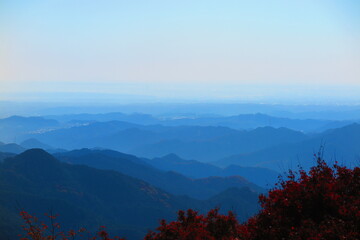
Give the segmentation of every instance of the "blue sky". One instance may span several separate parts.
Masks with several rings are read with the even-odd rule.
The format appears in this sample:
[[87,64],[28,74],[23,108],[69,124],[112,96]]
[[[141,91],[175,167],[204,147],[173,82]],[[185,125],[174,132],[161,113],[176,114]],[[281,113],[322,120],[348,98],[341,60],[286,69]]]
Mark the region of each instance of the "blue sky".
[[334,1],[330,0],[275,1],[133,1],[35,0],[31,1],[7,0],[0,2],[0,100],[23,100],[27,98],[48,101],[52,94],[76,97],[77,93],[98,94],[151,96],[164,101],[174,99],[181,100],[278,101],[300,100],[330,102],[344,101],[356,103],[360,101],[360,2],[353,0]]

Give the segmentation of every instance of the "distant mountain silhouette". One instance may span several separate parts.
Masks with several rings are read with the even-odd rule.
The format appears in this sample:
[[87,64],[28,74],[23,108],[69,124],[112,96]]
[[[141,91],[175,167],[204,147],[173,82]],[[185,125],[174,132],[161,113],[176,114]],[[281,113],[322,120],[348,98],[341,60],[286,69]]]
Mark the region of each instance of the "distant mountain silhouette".
[[231,134],[236,134],[238,131],[222,127],[198,127],[194,126],[180,127],[167,127],[159,125],[144,126],[125,122],[113,121],[109,122],[97,122],[82,126],[78,126],[70,128],[60,129],[42,134],[29,135],[29,137],[34,137],[39,140],[53,146],[68,149],[73,149],[87,147],[101,147],[115,149],[121,151],[127,151],[136,147],[143,145],[156,143],[162,140],[171,139],[178,139],[186,141],[195,140],[204,140],[211,139]]
[[[117,121],[124,121],[143,125],[158,124],[169,126],[219,126],[228,127],[236,129],[252,129],[260,127],[270,126],[275,128],[284,127],[295,130],[308,132],[321,131],[331,128],[337,127],[341,127],[352,122],[350,120],[346,121],[324,120],[322,119],[333,119],[334,114],[321,117],[317,116],[317,119],[309,119],[309,117],[300,119],[296,119],[296,115],[288,113],[289,116],[295,117],[295,118],[270,116],[270,115],[260,113],[250,114],[244,114],[229,116],[208,116],[202,115],[198,116],[194,116],[158,118],[148,114],[125,114],[117,112],[112,113],[98,114],[79,114],[57,115],[45,116],[50,119],[55,119],[62,122],[75,120],[88,121],[101,121],[103,122],[116,120]],[[356,113],[353,118],[356,119]]]
[[[283,127],[294,130],[308,133],[319,132],[332,128],[338,128],[354,122],[360,122],[360,119],[350,120],[342,121],[311,119],[296,119],[281,117],[276,117],[260,113],[254,114],[243,114],[230,116],[204,115],[182,115],[178,113],[173,116],[171,114],[167,117],[158,117],[140,113],[130,114],[125,114],[117,112],[112,113],[96,114],[85,114],[50,115],[43,117],[29,117],[13,116],[8,118],[0,119],[0,129],[2,133],[0,140],[7,142],[18,142],[30,138],[37,138],[37,134],[51,131],[57,129],[66,129],[72,127],[79,127],[94,124],[97,122],[111,122],[113,121],[126,122],[133,125],[121,129],[134,128],[153,131],[156,129],[143,128],[150,125],[180,127],[185,128],[189,126],[206,127],[226,127],[241,130],[250,130],[255,128],[268,126],[276,128]],[[56,145],[44,139],[38,139],[45,143],[60,148],[69,148],[71,149],[85,147],[96,147],[93,145],[81,145],[79,144],[75,146],[64,143],[59,138],[57,142],[65,145]],[[117,150],[124,151],[127,149],[117,148]],[[115,127],[113,133],[120,130]],[[177,140],[185,140],[181,138]]]
[[37,148],[46,149],[44,150],[52,149],[54,148],[49,145],[45,144],[34,138],[29,138],[31,139],[24,140],[24,141],[20,143],[20,147],[21,146],[27,149]]
[[166,171],[175,171],[185,175],[192,178],[203,178],[211,176],[222,176],[222,169],[216,166],[206,163],[201,162],[194,160],[185,160],[181,158],[175,154],[171,153],[162,157],[155,158],[146,160],[149,164],[159,169]]
[[0,147],[0,152],[13,153],[17,154],[21,153],[27,149],[17,144],[13,143],[9,143],[7,144],[1,144]]
[[55,153],[66,152],[67,150],[59,148],[55,148],[47,144],[43,143],[38,140],[34,138],[30,138],[30,139],[25,140],[20,144],[23,148],[28,149],[39,148],[45,150],[50,153],[52,154]]
[[75,164],[82,164],[100,169],[113,170],[145,181],[170,193],[178,195],[187,195],[194,198],[201,199],[206,199],[219,193],[231,187],[236,187],[240,188],[244,187],[248,187],[255,192],[261,192],[265,190],[241,177],[223,177],[196,179],[192,179],[184,176],[179,173],[172,171],[161,171],[151,166],[143,159],[139,159],[134,156],[113,152],[115,151],[81,149],[83,150],[77,150],[54,154],[57,158],[65,162]]
[[223,170],[223,175],[229,176],[234,175],[238,175],[242,176],[252,182],[264,188],[273,188],[276,183],[278,182],[278,178],[280,175],[280,173],[271,169],[267,168],[259,167],[244,167],[236,165],[230,165]]
[[44,117],[29,117],[15,116],[11,116],[11,117],[0,119],[0,123],[5,125],[5,124],[9,126],[17,125],[21,125],[24,127],[41,127],[58,125],[58,123],[56,120],[43,118]]
[[120,131],[131,128],[137,127],[138,125],[130,123],[117,121],[112,121],[104,123],[102,122],[97,122],[80,126],[76,126],[68,128],[64,128],[48,132],[41,134],[31,134],[27,135],[27,138],[35,138],[42,142],[50,145],[57,148],[70,149],[75,149],[87,147],[91,148],[96,147],[108,147],[103,142],[108,138]]
[[207,127],[189,126],[167,127],[159,125],[143,126],[122,122],[115,121],[111,122],[93,123],[88,125],[56,130],[40,134],[35,134],[28,137],[34,137],[40,141],[55,147],[67,149],[92,148],[97,147],[113,149],[119,151],[133,154],[139,156],[151,158],[173,153],[187,159],[194,159],[202,161],[214,161],[235,154],[251,152],[289,142],[298,142],[308,138],[303,133],[284,128],[277,129],[269,127],[258,128],[250,131],[241,131],[223,127]]
[[54,128],[60,125],[58,122],[54,120],[47,119],[40,117],[30,117],[12,116],[4,119],[0,119],[0,132],[1,130],[0,140],[6,142],[16,142],[20,139],[25,135],[34,132],[40,132],[50,128]]
[[[7,221],[0,221],[0,234],[5,238],[16,238],[16,234],[20,229],[20,224],[17,214],[17,205],[39,216],[51,209],[55,213],[60,213],[58,221],[62,224],[64,229],[69,228],[74,228],[82,226],[94,229],[101,225],[106,225],[110,233],[125,236],[129,239],[138,239],[157,224],[159,219],[164,218],[171,220],[177,210],[191,208],[205,211],[217,205],[227,204],[222,200],[227,198],[228,194],[215,196],[210,201],[199,201],[184,197],[176,197],[150,185],[145,182],[114,171],[99,170],[85,166],[62,163],[46,152],[40,149],[31,149],[17,156],[5,159],[0,165],[0,209],[4,209],[2,215]],[[257,194],[248,190],[238,190],[246,195],[236,194],[237,199],[233,199],[235,205],[244,204],[241,214],[252,214],[257,208],[257,204],[246,199],[255,199]]]
[[75,121],[84,121],[82,122],[89,121],[87,122],[95,121],[99,122],[118,121],[128,122],[138,124],[144,125],[153,124],[158,124],[158,121],[160,121],[151,115],[147,114],[136,113],[130,114],[126,114],[118,112],[110,112],[112,113],[90,114],[86,113],[78,114],[55,115],[52,115],[44,116],[49,119],[54,119],[58,121],[64,122]]
[[192,160],[185,160],[181,158],[174,154],[170,154],[160,158],[148,159],[144,159],[148,163],[153,166],[159,169],[166,171],[175,171],[180,173],[186,176],[194,178],[204,178],[212,176],[234,176],[236,175],[241,176],[254,183],[264,188],[269,188],[273,187],[277,180],[279,173],[275,171],[266,168],[252,167],[243,167],[235,165],[231,165],[225,168],[221,168],[207,163],[203,163],[198,161]]
[[337,160],[340,164],[345,164],[349,166],[353,166],[359,163],[360,155],[360,124],[355,123],[341,128],[329,130],[323,133],[317,134],[306,140],[296,143],[286,143],[276,146],[246,154],[242,154],[230,156],[214,163],[220,166],[226,166],[232,164],[237,164],[243,166],[259,166],[271,168],[277,170],[285,170],[290,168],[294,168],[299,165],[305,168],[315,165],[315,160],[312,159],[313,154],[318,152],[320,146],[324,146],[324,159],[328,160],[329,162]]
[[174,153],[185,159],[195,159],[204,162],[210,162],[237,153],[246,153],[251,152],[285,143],[299,142],[307,138],[307,136],[299,132],[284,128],[280,128],[276,129],[271,127],[263,127],[248,131],[238,131],[231,134],[227,134],[223,136],[200,140],[190,140],[186,141],[175,139],[164,140],[156,143],[140,146],[130,151],[132,153],[138,156],[143,156],[149,158],[163,156],[170,153]]
[[[222,117],[218,117],[186,118],[178,119],[169,121],[164,123],[166,125],[174,125],[172,126],[181,125],[220,126],[228,127],[236,129],[254,129],[254,128],[270,126],[276,128],[283,127],[295,130],[309,132],[316,131],[323,128],[327,125],[336,121],[323,120],[303,119],[293,119],[289,118],[279,117],[270,116],[265,114],[258,113],[256,114],[243,114],[239,115]],[[341,122],[337,122],[335,123],[341,124]],[[343,123],[344,126],[347,123]]]

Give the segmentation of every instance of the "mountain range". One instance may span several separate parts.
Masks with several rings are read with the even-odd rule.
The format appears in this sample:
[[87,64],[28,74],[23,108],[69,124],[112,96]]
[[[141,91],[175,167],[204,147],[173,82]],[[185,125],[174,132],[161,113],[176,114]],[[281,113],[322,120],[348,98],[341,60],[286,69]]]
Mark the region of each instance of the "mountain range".
[[285,170],[294,168],[300,166],[306,169],[314,165],[316,161],[310,157],[320,152],[320,153],[324,159],[330,162],[338,161],[341,164],[349,166],[354,166],[359,164],[360,154],[360,124],[355,123],[341,128],[329,130],[322,133],[314,135],[308,139],[295,143],[287,143],[253,152],[251,153],[234,155],[214,162],[215,165],[222,166],[226,166],[232,164],[236,164],[241,166],[264,167],[277,170],[281,169]]
[[355,117],[351,120],[348,119],[344,120],[309,119],[300,119],[284,117],[277,117],[259,113],[253,114],[243,114],[226,116],[204,114],[200,115],[172,114],[164,115],[153,115],[137,113],[127,114],[116,112],[112,113],[96,114],[86,114],[49,115],[32,117],[13,116],[6,118],[0,119],[0,130],[3,134],[0,137],[0,141],[9,142],[17,142],[26,140],[25,136],[31,133],[41,133],[51,131],[56,129],[60,129],[90,124],[96,122],[108,122],[115,121],[126,122],[138,125],[158,125],[178,127],[179,126],[218,126],[227,127],[239,130],[249,130],[261,127],[271,127],[278,128],[283,127],[298,131],[309,133],[324,131],[333,128],[338,128],[356,122],[360,122],[360,119]]
[[[259,113],[244,114],[225,116],[210,114],[206,115],[206,114],[199,115],[193,114],[170,114],[158,117],[148,114],[135,113],[131,114],[125,114],[117,112],[111,112],[113,113],[95,114],[77,114],[55,115],[47,115],[46,118],[53,119],[62,122],[77,120],[80,121],[92,121],[103,122],[116,120],[134,123],[142,125],[154,125],[158,124],[168,126],[219,126],[228,127],[236,129],[252,129],[260,127],[270,126],[275,128],[284,127],[295,130],[307,132],[322,131],[327,130],[325,129],[340,127],[354,122],[350,120],[324,120],[328,118],[323,118],[316,116],[316,118],[312,119],[308,117],[299,119],[294,118],[296,114],[287,114],[291,117],[275,116]],[[358,121],[360,120],[358,115],[354,114],[353,118]]]
[[0,137],[0,141],[7,142],[17,142],[24,135],[31,133],[40,132],[59,127],[59,122],[55,120],[51,119],[46,119],[42,117],[29,117],[15,116],[11,116],[11,117],[0,119],[0,130],[1,134]]
[[20,208],[40,216],[50,211],[60,214],[59,220],[67,229],[71,228],[86,227],[93,230],[104,224],[110,233],[133,239],[139,239],[156,226],[160,219],[172,220],[178,210],[191,208],[204,212],[218,206],[222,212],[234,210],[241,221],[253,215],[259,209],[258,195],[274,187],[280,174],[299,166],[306,170],[315,164],[315,157],[320,156],[328,162],[337,161],[341,164],[351,166],[359,165],[360,153],[360,125],[358,120],[295,119],[258,114],[244,114],[231,116],[180,114],[171,113],[157,116],[139,113],[129,114],[115,112],[100,114],[82,114],[50,115],[38,117],[28,117],[14,116],[0,120],[0,236],[15,240],[20,229],[21,221],[18,215]]
[[[40,141],[57,148],[68,149],[91,148],[98,147],[112,149],[145,157],[156,157],[165,155],[170,153],[174,153],[186,159],[194,159],[202,161],[214,161],[218,159],[239,153],[255,151],[283,143],[300,141],[308,137],[302,133],[284,128],[279,128],[265,127],[247,131],[243,130],[236,130],[224,127],[209,127],[189,126],[167,127],[159,125],[153,125],[147,126],[115,121],[109,122],[97,122],[82,126],[60,129],[37,134],[30,134],[26,136],[29,138],[35,138]],[[273,141],[268,141],[269,137]]]
[[174,154],[170,154],[160,158],[147,159],[143,158],[147,163],[159,169],[166,171],[174,171],[182,174],[189,177],[194,178],[204,178],[212,176],[241,176],[253,183],[257,185],[267,189],[272,188],[277,181],[280,173],[270,169],[258,167],[244,167],[237,165],[231,165],[224,168],[218,167],[214,165],[207,163],[200,162],[195,160],[185,160],[181,158]]
[[[217,194],[206,200],[198,200],[183,196],[176,196],[153,186],[146,182],[113,170],[102,170],[83,165],[72,164],[61,162],[53,156],[41,149],[32,149],[15,156],[4,159],[0,164],[0,209],[3,210],[2,218],[7,220],[0,222],[0,233],[5,238],[12,238],[20,231],[20,220],[17,216],[19,210],[24,209],[34,214],[41,215],[49,210],[60,214],[58,221],[64,224],[63,228],[76,228],[81,226],[93,229],[101,225],[106,225],[109,232],[118,235],[125,236],[129,239],[138,239],[157,224],[161,218],[171,219],[175,216],[175,212],[180,209],[192,208],[204,211],[217,206],[223,206],[222,210],[237,210],[240,218],[244,219],[255,212],[259,208],[256,201],[258,193],[246,188],[231,188]],[[206,181],[212,183],[212,179]]]
[[207,199],[229,188],[236,187],[240,188],[247,187],[255,192],[262,192],[264,190],[240,176],[235,174],[233,176],[221,177],[214,175],[204,178],[195,179],[187,177],[175,171],[163,171],[153,167],[144,161],[134,156],[108,150],[100,150],[80,149],[82,150],[77,150],[55,154],[56,158],[67,163],[76,164],[81,164],[100,169],[111,170],[117,171],[130,176],[140,179],[168,192],[177,195],[186,195],[198,199]]

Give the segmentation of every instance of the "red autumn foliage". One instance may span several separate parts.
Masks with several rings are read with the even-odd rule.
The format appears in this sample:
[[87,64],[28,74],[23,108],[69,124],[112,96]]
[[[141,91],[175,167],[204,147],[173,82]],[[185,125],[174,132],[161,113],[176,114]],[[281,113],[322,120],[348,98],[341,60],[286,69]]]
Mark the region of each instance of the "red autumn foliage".
[[263,195],[259,196],[262,209],[259,214],[248,220],[248,222],[240,227],[241,236],[245,239],[307,239],[311,240],[320,239],[360,239],[360,168],[349,169],[336,164],[331,168],[319,157],[317,157],[317,166],[311,168],[308,173],[301,169],[297,174],[290,172],[287,180],[280,181],[277,188],[270,191],[267,196]]
[[360,239],[360,168],[349,169],[336,164],[331,168],[319,157],[317,157],[317,165],[308,172],[301,170],[297,173],[290,171],[286,180],[281,180],[274,189],[269,191],[267,196],[263,195],[259,197],[262,209],[259,213],[243,224],[239,224],[231,213],[227,216],[219,215],[216,209],[211,211],[206,217],[188,209],[187,216],[180,210],[178,221],[167,223],[163,220],[156,233],[150,232],[144,239],[149,240],[177,239],[181,240],[200,239],[228,239],[261,240],[291,239],[298,240],[302,239],[315,240],[322,239],[326,240],[339,239]]
[[105,231],[105,227],[101,226],[98,232],[93,235],[84,228],[81,228],[77,230],[73,230],[65,231],[61,230],[60,224],[56,222],[56,215],[50,214],[45,214],[48,218],[50,223],[48,224],[40,222],[38,218],[24,211],[21,211],[20,214],[23,219],[25,223],[22,227],[26,234],[19,239],[24,240],[72,240],[76,239],[99,240],[126,240],[118,237],[110,238],[108,233]]
[[[258,214],[251,218],[245,224],[240,224],[236,219],[235,215],[231,212],[226,215],[219,214],[218,209],[211,210],[207,215],[202,215],[193,210],[179,211],[177,220],[168,223],[163,219],[155,232],[150,232],[145,236],[144,240],[248,240],[270,240],[284,239],[301,240],[305,239],[310,240],[360,239],[360,167],[350,169],[336,164],[331,168],[319,157],[317,157],[317,166],[311,168],[309,172],[302,170],[296,173],[290,171],[287,179],[280,181],[276,187],[267,194],[259,197],[262,208]],[[37,219],[23,211],[22,215],[25,222],[24,229],[29,236],[23,240],[62,239],[73,239],[77,235],[82,237],[85,230],[62,232],[59,225],[53,221],[55,217],[50,215],[51,224],[50,228],[43,223],[39,224]],[[93,239],[111,240],[106,231],[102,228]]]
[[210,210],[206,216],[197,214],[198,212],[190,209],[186,211],[186,215],[184,211],[178,211],[178,220],[168,223],[164,220],[161,221],[161,226],[157,228],[158,233],[152,232],[148,233],[145,237],[145,240],[175,240],[179,239],[184,240],[198,240],[202,239],[213,240],[232,240],[237,233],[238,222],[235,216],[230,211],[228,215],[223,215],[219,214],[218,209]]

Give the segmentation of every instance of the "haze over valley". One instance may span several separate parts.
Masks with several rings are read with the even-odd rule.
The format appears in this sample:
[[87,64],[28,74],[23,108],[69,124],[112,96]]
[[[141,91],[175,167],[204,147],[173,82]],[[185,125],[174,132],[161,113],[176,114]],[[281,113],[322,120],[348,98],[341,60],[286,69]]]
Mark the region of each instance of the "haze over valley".
[[117,236],[130,240],[196,240],[360,239],[360,2],[355,0],[319,0],[285,1],[281,0],[233,1],[184,0],[180,1],[93,1],[3,0],[0,4],[0,239],[49,239],[110,240]]

